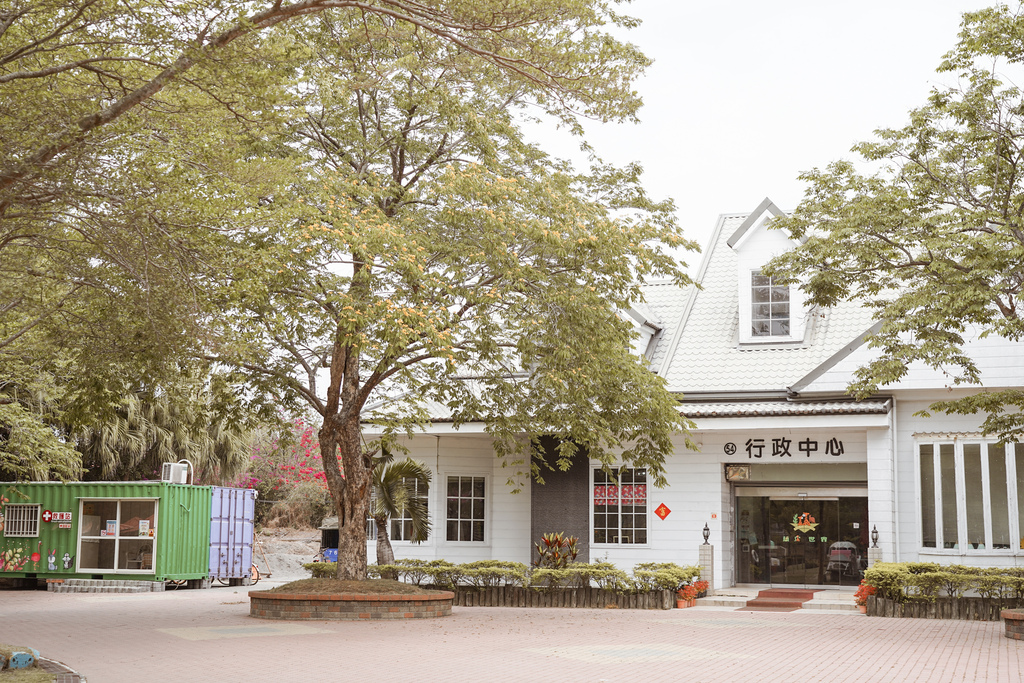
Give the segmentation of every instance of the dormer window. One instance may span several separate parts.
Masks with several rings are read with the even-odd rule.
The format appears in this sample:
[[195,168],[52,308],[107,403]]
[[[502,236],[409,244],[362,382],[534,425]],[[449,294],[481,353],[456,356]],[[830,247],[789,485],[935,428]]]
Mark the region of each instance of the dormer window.
[[781,337],[790,337],[791,331],[790,316],[791,318],[789,286],[783,285],[775,285],[771,277],[755,271],[751,275],[751,336],[758,338]]
[[738,317],[737,340],[741,348],[757,348],[808,343],[812,328],[804,305],[805,297],[799,286],[782,285],[761,271],[772,257],[788,252],[796,243],[783,231],[770,229],[772,218],[785,215],[767,198],[752,215],[748,216],[727,242],[735,254],[737,309]]

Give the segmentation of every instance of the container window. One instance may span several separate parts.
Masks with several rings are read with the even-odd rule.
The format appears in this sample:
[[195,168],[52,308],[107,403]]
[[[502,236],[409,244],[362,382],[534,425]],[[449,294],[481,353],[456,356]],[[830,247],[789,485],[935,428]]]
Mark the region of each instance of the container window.
[[41,505],[36,504],[7,504],[0,519],[3,523],[4,537],[38,537]]
[[85,500],[82,505],[79,567],[84,570],[93,569],[121,570],[139,572],[152,572],[154,568],[154,549],[156,540],[157,500]]

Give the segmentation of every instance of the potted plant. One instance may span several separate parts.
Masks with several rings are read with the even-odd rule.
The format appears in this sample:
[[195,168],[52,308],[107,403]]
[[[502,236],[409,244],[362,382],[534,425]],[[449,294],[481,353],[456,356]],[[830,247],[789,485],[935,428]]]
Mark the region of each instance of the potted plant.
[[861,613],[866,613],[866,602],[868,597],[875,594],[876,588],[866,583],[862,580],[854,596],[855,604],[858,606]]
[[696,592],[696,598],[702,598],[707,596],[707,592],[709,588],[709,582],[705,580],[698,580],[693,583],[693,586]]
[[697,595],[697,591],[693,585],[685,585],[677,591],[677,608],[684,608],[694,606]]

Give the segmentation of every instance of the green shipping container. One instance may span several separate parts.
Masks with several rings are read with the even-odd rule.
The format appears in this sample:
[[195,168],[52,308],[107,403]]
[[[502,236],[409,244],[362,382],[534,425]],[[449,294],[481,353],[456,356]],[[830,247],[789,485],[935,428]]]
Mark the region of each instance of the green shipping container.
[[210,545],[211,487],[155,482],[0,483],[0,578],[54,579],[63,578],[125,579],[157,581],[206,578],[209,574]]

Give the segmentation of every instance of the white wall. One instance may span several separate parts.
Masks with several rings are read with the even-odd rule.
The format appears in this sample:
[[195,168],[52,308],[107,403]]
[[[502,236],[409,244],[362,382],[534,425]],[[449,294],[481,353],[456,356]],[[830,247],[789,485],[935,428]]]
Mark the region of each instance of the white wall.
[[[919,411],[926,409],[931,401],[919,400],[897,400],[895,417],[897,428],[896,448],[897,456],[899,543],[899,561],[922,561],[992,567],[1007,566],[1024,566],[1024,551],[1015,548],[1010,551],[995,551],[988,553],[975,551],[920,548],[920,501],[918,489],[917,451],[914,434],[957,433],[980,433],[979,426],[982,420],[982,416],[933,414],[930,418],[913,415]],[[958,486],[958,494],[964,496],[962,489]]]
[[[526,478],[519,479],[523,486],[521,493],[513,494],[507,482],[513,471],[502,467],[493,452],[490,438],[486,436],[423,435],[405,439],[401,442],[409,449],[408,456],[428,466],[433,474],[429,497],[429,506],[432,525],[430,539],[420,544],[400,541],[391,541],[396,558],[443,559],[457,563],[491,559],[511,560],[527,563],[530,559],[530,482]],[[485,542],[450,542],[446,540],[446,487],[448,475],[485,476]],[[368,542],[370,561],[376,558],[375,542]],[[395,456],[400,459],[405,457],[399,453]]]

